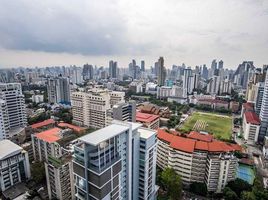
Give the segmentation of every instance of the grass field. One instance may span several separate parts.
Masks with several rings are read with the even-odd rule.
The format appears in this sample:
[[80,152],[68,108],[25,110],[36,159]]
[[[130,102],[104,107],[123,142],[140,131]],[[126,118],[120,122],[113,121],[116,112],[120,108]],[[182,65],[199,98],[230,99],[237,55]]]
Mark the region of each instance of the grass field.
[[180,129],[181,132],[188,132],[192,130],[203,131],[213,134],[216,138],[221,139],[219,138],[226,139],[230,139],[232,131],[232,118],[228,116],[209,113],[196,112],[189,116],[188,118],[184,123]]

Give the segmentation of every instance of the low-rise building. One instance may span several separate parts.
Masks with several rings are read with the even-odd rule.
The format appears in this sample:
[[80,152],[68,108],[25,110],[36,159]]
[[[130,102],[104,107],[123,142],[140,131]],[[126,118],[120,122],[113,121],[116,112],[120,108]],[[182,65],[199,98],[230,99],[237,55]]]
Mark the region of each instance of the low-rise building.
[[137,112],[136,115],[136,122],[142,123],[143,126],[147,128],[154,129],[158,129],[159,127],[160,122],[159,117],[158,115],[149,114],[145,113]]
[[210,135],[203,134],[196,132],[192,132],[185,136],[174,135],[159,128],[157,138],[158,136],[157,165],[162,169],[169,167],[173,168],[181,177],[184,185],[189,185],[190,183],[197,182],[205,183],[207,185],[208,191],[215,192],[222,192],[222,191],[228,182],[234,180],[236,177],[236,172],[238,165],[238,159],[234,156],[234,152],[240,150],[240,146],[234,144],[230,144],[213,139]]
[[245,140],[250,143],[254,143],[257,142],[259,133],[260,125],[260,120],[256,113],[252,111],[247,111],[244,113],[243,120],[243,135]]
[[27,180],[30,178],[30,168],[28,155],[27,151],[23,150],[23,148],[17,145],[9,140],[4,140],[0,141],[0,191],[4,191],[14,185]]

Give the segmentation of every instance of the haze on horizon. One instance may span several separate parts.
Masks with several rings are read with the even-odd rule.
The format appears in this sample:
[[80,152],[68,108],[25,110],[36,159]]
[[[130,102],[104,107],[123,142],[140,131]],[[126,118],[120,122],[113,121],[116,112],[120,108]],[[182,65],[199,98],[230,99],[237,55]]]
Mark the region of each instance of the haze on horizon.
[[110,59],[118,61],[120,67],[126,67],[133,57],[139,63],[141,59],[146,60],[146,67],[151,66],[162,55],[165,60],[165,66],[169,68],[173,64],[179,65],[184,62],[187,66],[193,66],[204,64],[210,66],[212,59],[223,59],[224,67],[235,68],[244,60],[253,60],[256,67],[260,67],[264,64],[268,64],[268,0],[262,0],[166,0],[149,0],[145,1],[139,0],[134,1],[128,0],[72,0],[68,1],[60,0],[35,1],[27,0],[2,0],[0,6],[0,68],[23,66],[31,67],[35,66],[76,65],[82,65],[86,63],[107,66]]

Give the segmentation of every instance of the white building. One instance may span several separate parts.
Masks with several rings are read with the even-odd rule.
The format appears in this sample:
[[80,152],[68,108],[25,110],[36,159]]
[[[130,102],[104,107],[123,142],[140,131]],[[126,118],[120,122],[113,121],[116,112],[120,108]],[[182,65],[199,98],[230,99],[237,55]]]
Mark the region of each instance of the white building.
[[260,129],[259,138],[258,140],[259,142],[263,142],[264,138],[267,134],[268,128],[268,73],[266,73],[266,77],[265,82],[263,95],[261,108],[260,113],[261,126]]
[[219,93],[220,85],[220,76],[213,76],[210,80],[208,84],[207,85],[207,93],[211,94],[212,95],[218,94]]
[[69,103],[70,101],[70,89],[69,78],[63,77],[57,77],[55,78],[49,78],[48,81],[47,85],[48,99],[49,103]]
[[108,124],[107,115],[108,110],[118,103],[124,103],[124,97],[125,93],[123,92],[111,91],[98,89],[94,89],[87,92],[73,92],[71,95],[71,100],[73,116],[73,122],[76,124],[90,127],[99,128],[105,127]]
[[257,142],[259,133],[260,126],[260,122],[259,118],[255,112],[251,111],[247,111],[244,113],[243,120],[243,133],[244,139],[250,143],[251,143],[255,144],[253,143]]
[[183,97],[185,97],[186,98],[188,94],[192,93],[191,86],[191,80],[192,70],[190,69],[184,69],[183,82]]
[[30,174],[30,167],[29,163],[28,154],[23,148],[8,140],[4,140],[0,141],[0,191],[4,191],[11,187],[12,186],[18,183],[23,182],[29,179],[31,175]]
[[157,84],[156,84],[152,82],[148,82],[145,87],[145,93],[152,94],[156,94],[157,92]]
[[147,199],[149,200],[156,199],[156,190],[157,188],[155,184],[156,172],[156,132],[148,129],[142,128],[140,124],[115,121],[113,124],[104,128],[79,138],[79,143],[74,147],[73,164],[76,198],[80,200],[83,199],[109,200],[116,199],[128,200],[133,199]]
[[231,94],[232,86],[232,82],[230,80],[226,79],[222,81],[221,80],[220,87],[220,94]]
[[4,139],[8,139],[15,135],[16,135],[23,131],[26,126],[27,122],[25,107],[24,95],[22,94],[21,85],[22,84],[16,83],[0,83],[0,140]]
[[32,95],[32,102],[39,103],[44,102],[44,95]]

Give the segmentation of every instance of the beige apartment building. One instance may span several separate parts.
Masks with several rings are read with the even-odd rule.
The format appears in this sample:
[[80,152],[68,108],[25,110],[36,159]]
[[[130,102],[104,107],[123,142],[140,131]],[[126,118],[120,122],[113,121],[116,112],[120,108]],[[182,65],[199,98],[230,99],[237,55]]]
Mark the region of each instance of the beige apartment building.
[[71,100],[73,116],[73,123],[77,124],[81,126],[86,126],[96,128],[102,128],[108,125],[108,121],[107,116],[108,110],[112,108],[116,104],[125,102],[124,100],[125,92],[110,91],[101,89],[92,89],[86,92],[73,92],[71,95]]
[[207,135],[196,132],[189,133],[186,137],[178,136],[160,129],[158,131],[158,137],[157,164],[160,168],[172,167],[181,177],[184,185],[188,185],[194,182],[201,182],[207,184],[208,191],[215,192],[221,192],[229,181],[236,179],[236,173],[238,165],[238,159],[234,156],[234,152],[240,150],[240,146],[234,144],[230,144],[220,141],[214,139],[211,135]]

